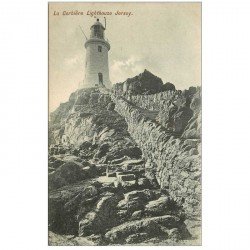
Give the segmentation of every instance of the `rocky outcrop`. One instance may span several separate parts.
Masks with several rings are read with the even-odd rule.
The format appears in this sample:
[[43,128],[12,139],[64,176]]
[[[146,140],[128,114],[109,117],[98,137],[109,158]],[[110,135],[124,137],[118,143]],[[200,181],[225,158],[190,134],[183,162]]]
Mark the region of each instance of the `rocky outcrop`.
[[161,196],[159,199],[148,202],[148,203],[145,207],[145,212],[147,215],[154,216],[158,216],[163,214],[170,209],[169,205],[170,207],[169,197],[165,196]]
[[163,83],[161,79],[145,69],[146,70],[142,73],[132,78],[128,78],[125,82],[114,84],[113,88],[117,95],[118,94],[127,94],[131,95],[146,94],[151,94],[156,93],[162,91],[163,87]]
[[86,179],[92,178],[97,174],[97,170],[95,166],[96,165],[92,165],[84,166],[83,164],[75,162],[71,161],[73,162],[66,162],[49,175],[49,189],[54,189],[80,181]]
[[114,92],[119,95],[126,95],[130,96],[141,95],[141,94],[146,95],[158,93],[165,91],[175,91],[176,89],[173,83],[168,82],[164,84],[163,83],[161,79],[145,69],[144,72],[132,78],[129,78],[125,81],[120,83],[116,83],[113,87]]
[[54,142],[50,147],[51,154],[64,154],[69,151],[73,154],[82,158],[83,159],[92,159],[102,163],[107,163],[123,157],[127,157],[127,159],[136,159],[141,158],[141,151],[134,142],[127,131],[127,124],[124,118],[119,115],[114,109],[114,104],[108,94],[104,94],[97,90],[89,89],[85,91],[78,91],[71,95],[70,100],[66,106],[71,106],[71,109],[64,110],[65,112],[63,116],[61,116],[62,109],[59,107],[52,115],[49,132],[51,140]]
[[97,182],[91,179],[87,179],[70,185],[64,186],[60,188],[49,191],[49,230],[50,230],[56,233],[65,234],[69,234],[78,235],[78,223],[80,219],[93,209],[98,199],[101,194],[99,190],[101,185]]
[[117,84],[112,94],[109,90],[95,88],[75,91],[70,97],[69,101],[63,104],[51,114],[49,129],[49,227],[51,233],[51,245],[57,245],[68,240],[70,245],[150,244],[171,245],[180,244],[197,236],[198,242],[200,234],[201,190],[201,150],[200,137],[201,127],[200,123],[201,115],[200,88],[191,88],[185,91],[176,91],[174,85],[169,83],[164,85],[160,79],[146,70],[141,74],[121,84]]
[[162,91],[175,91],[176,89],[174,85],[175,84],[173,84],[169,82],[168,82],[164,84],[162,88]]

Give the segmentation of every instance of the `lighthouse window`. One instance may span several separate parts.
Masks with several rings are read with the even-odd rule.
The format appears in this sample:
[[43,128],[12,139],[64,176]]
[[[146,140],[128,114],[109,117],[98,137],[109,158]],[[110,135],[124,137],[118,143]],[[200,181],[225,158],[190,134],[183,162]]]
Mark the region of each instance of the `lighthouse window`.
[[102,52],[102,46],[98,46],[98,52]]
[[94,34],[97,38],[100,32],[100,27],[98,26],[94,26]]

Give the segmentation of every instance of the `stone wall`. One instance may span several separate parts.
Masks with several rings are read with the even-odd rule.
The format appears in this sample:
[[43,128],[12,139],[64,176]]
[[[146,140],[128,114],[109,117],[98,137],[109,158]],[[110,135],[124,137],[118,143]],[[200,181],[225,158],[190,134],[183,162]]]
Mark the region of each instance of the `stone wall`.
[[122,97],[113,97],[113,101],[117,104],[115,110],[126,119],[128,126],[128,130],[131,135],[139,146],[142,151],[146,161],[146,174],[149,179],[156,179],[162,189],[166,189],[170,195],[178,204],[183,206],[188,216],[200,216],[201,212],[201,143],[199,138],[176,138],[167,130],[157,122],[144,117],[143,112],[134,105]]
[[[158,112],[156,119],[157,122],[170,131],[179,133],[183,133],[188,126],[191,118],[195,117],[194,120],[200,119],[201,107],[201,92],[200,87],[191,87],[187,90],[181,91],[165,91],[158,93],[150,95],[134,95],[126,96],[127,99],[137,106],[145,109]],[[192,131],[192,138],[200,138],[201,130],[200,124],[195,124],[192,128],[196,128],[196,131]]]
[[201,93],[201,91],[200,87],[191,87],[187,90],[182,91],[178,90],[174,91],[173,90],[167,91],[163,91],[158,93],[146,95],[133,95],[129,96],[129,100],[138,106],[149,110],[157,111],[164,110],[169,102],[173,102],[177,107],[179,107],[184,104],[189,98],[190,102],[194,97],[200,97]]
[[178,97],[181,95],[176,91],[163,91],[165,92],[160,92],[155,94],[147,95],[138,95],[130,96],[130,101],[131,101],[136,105],[146,109],[154,111],[158,111],[164,108],[166,104],[169,100],[174,99],[175,96]]

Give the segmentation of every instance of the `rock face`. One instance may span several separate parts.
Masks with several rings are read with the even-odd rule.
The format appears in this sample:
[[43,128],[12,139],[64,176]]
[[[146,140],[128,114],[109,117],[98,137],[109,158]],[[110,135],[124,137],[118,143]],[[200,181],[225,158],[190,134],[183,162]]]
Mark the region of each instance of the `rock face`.
[[58,154],[63,154],[70,148],[73,153],[86,159],[90,159],[94,158],[103,163],[107,163],[113,160],[126,156],[128,159],[141,158],[141,151],[133,141],[127,131],[127,124],[124,118],[113,110],[114,106],[109,95],[101,93],[99,90],[90,90],[83,91],[83,90],[71,95],[69,102],[66,106],[71,108],[66,110],[67,115],[60,116],[62,111],[61,107],[52,114],[50,126],[50,137],[52,141],[56,142],[57,147],[51,148],[51,153]]
[[144,72],[132,78],[128,78],[125,82],[121,83],[118,83],[113,87],[116,93],[123,94],[135,95],[142,94],[151,94],[156,93],[162,91],[163,87],[163,83],[161,79],[150,72],[146,70]]
[[79,90],[71,94],[68,102],[60,105],[58,109],[51,114],[49,128],[49,215],[50,245],[66,244],[71,245],[107,245],[118,244],[139,245],[143,244],[158,245],[186,245],[188,241],[197,240],[191,244],[200,244],[201,211],[201,89],[192,87],[184,91],[176,91],[174,85],[170,83],[163,84],[162,80],[146,70],[141,74],[114,86],[113,91],[95,88]]
[[162,90],[163,91],[175,91],[176,89],[174,85],[175,84],[173,84],[169,82],[168,82],[164,84]]
[[196,91],[191,101],[190,107],[193,111],[194,113],[192,117],[188,122],[187,126],[186,126],[183,134],[182,137],[187,139],[190,138],[194,139],[196,138],[200,138],[201,134],[201,95],[200,90],[198,91]]

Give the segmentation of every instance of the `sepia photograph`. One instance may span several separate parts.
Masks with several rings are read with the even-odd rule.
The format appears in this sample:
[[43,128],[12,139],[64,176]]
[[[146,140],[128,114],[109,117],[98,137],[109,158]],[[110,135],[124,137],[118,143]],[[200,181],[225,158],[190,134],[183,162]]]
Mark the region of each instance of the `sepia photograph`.
[[0,27],[1,41],[0,51],[1,107],[0,136],[1,140],[1,207],[1,250],[42,250],[51,248],[124,248],[153,248],[204,250],[249,250],[250,192],[249,180],[250,172],[249,148],[250,134],[249,98],[250,18],[250,2],[246,0],[206,0],[195,2],[191,0],[170,2],[164,1],[104,1],[73,0],[63,1],[31,0],[23,1],[1,1]]
[[49,129],[48,134],[48,246],[102,246],[106,245],[147,246],[202,246],[202,186],[201,141],[202,133],[201,46],[201,2],[130,3],[126,2],[98,3],[48,2],[48,100]]

